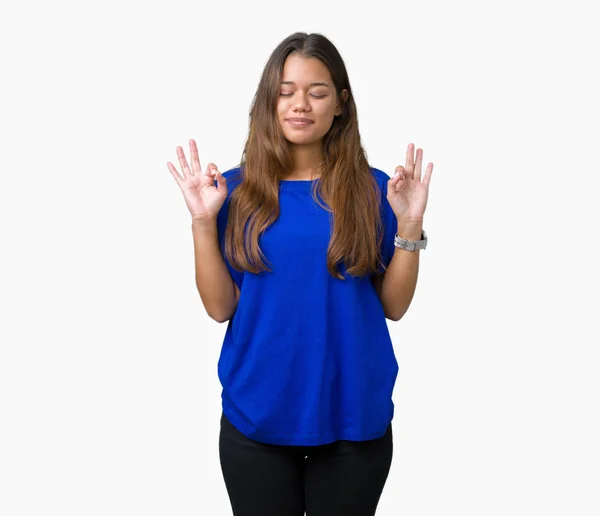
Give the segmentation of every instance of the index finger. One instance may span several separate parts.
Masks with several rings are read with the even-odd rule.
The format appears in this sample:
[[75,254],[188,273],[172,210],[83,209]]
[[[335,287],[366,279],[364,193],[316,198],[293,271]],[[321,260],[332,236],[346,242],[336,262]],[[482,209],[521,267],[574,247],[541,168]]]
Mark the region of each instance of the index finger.
[[411,179],[415,176],[413,176],[414,170],[414,146],[412,142],[408,145],[405,165],[405,169],[407,173],[408,177],[409,175]]
[[196,143],[194,139],[189,140],[191,160],[192,171],[192,175],[201,174],[201,168],[198,151]]

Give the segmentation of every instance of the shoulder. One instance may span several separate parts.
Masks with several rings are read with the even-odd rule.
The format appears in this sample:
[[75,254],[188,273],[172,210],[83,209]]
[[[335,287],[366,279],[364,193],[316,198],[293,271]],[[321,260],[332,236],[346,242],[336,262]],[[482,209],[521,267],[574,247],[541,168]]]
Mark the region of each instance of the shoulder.
[[231,168],[222,173],[223,176],[227,179],[234,179],[241,178],[241,170],[240,166],[236,166],[238,167]]
[[[229,183],[239,183],[243,178],[241,168],[240,166],[236,166],[238,167],[231,168],[224,172],[222,174]],[[378,184],[381,185],[389,181],[390,177],[387,173],[382,170],[375,167],[368,167],[375,178]]]
[[373,167],[369,167],[381,191],[385,193],[387,192],[387,184],[391,177],[387,173],[380,169]]
[[240,166],[233,168],[231,168],[224,172],[222,172],[222,176],[227,180],[228,186],[232,186],[239,183],[242,179],[242,174]]
[[243,173],[238,165],[236,168],[231,168],[222,173],[222,175],[225,179],[227,183],[227,187],[228,193],[227,197],[230,198],[232,193],[237,186],[242,182],[243,177]]
[[382,170],[371,166],[369,167],[374,177],[380,181],[387,181],[391,178],[390,177],[387,173]]
[[[217,225],[220,232],[223,233],[227,223],[229,206],[232,194],[235,189],[240,183],[242,179],[242,173],[240,167],[239,166],[232,168],[220,173],[225,178],[227,185],[227,196],[217,215]],[[217,182],[215,179],[215,186],[217,186]]]

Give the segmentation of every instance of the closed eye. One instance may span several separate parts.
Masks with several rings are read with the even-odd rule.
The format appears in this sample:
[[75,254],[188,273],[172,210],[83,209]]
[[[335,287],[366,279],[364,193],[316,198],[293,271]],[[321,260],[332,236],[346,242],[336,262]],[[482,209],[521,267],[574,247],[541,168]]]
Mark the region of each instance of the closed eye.
[[[312,97],[317,98],[323,98],[327,96],[328,95],[317,95],[311,94]],[[280,96],[284,97],[288,97],[294,94],[292,93],[287,94],[281,93],[280,92]]]

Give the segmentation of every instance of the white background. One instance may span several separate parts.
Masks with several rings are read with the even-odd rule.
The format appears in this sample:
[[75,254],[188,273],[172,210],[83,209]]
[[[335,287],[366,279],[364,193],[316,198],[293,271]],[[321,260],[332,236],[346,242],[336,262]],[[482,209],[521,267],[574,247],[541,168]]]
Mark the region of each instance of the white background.
[[1,62],[0,287],[0,514],[5,515],[229,515],[231,511],[219,464],[218,440],[221,405],[217,363],[226,327],[207,318],[195,286],[190,215],[165,162],[176,162],[175,147],[196,138],[203,166],[214,161],[223,172],[239,163],[247,132],[249,108],[265,62],[278,43],[294,31],[319,32],[331,39],[345,60],[359,113],[361,135],[371,164],[392,175],[411,141],[424,149],[424,160],[435,162],[424,226],[431,242],[421,257],[419,281],[413,303],[401,322],[388,321],[400,367],[395,391],[394,458],[377,516],[600,515],[599,375],[597,202],[599,121],[598,30],[588,2],[368,2],[364,4],[256,1],[238,5],[225,2],[58,2],[5,2],[0,13]]

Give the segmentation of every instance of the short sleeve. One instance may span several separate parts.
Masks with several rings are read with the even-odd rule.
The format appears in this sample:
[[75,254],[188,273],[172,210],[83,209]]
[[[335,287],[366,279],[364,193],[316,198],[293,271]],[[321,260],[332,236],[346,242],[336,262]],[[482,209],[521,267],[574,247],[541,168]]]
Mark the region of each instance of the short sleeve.
[[238,287],[241,289],[245,272],[240,272],[234,269],[225,255],[225,236],[227,227],[230,202],[232,192],[239,182],[236,172],[240,169],[232,169],[221,174],[227,179],[228,190],[228,194],[226,199],[217,216],[217,228],[219,244],[223,258],[232,278]]
[[[397,218],[387,199],[387,188],[390,177],[384,171],[379,171],[377,175],[382,197],[380,210],[383,226],[382,257],[382,261],[387,269],[393,257],[395,251],[394,238],[397,231]],[[382,273],[386,271],[381,266],[377,273]]]

